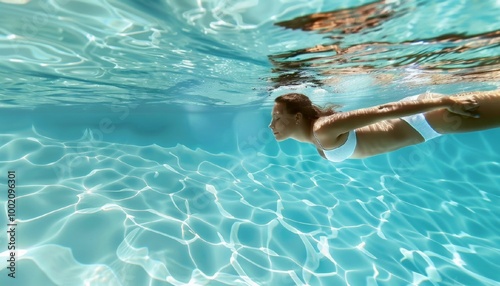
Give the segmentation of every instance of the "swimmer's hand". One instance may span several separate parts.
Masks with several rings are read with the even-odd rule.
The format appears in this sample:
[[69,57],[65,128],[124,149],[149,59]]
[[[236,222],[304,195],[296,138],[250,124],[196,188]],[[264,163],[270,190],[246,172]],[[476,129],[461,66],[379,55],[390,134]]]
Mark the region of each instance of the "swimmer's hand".
[[460,96],[456,97],[448,97],[447,100],[449,100],[449,104],[447,108],[450,112],[461,115],[470,117],[479,118],[479,114],[477,111],[479,104],[474,96]]

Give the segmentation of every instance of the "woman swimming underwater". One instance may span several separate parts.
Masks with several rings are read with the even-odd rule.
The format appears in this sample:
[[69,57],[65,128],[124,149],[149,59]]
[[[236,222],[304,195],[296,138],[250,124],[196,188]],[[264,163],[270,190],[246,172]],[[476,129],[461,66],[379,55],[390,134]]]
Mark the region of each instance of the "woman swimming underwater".
[[323,109],[313,104],[307,96],[297,93],[291,93],[277,97],[272,112],[272,120],[269,126],[272,130],[276,139],[280,141],[290,138],[315,145],[320,155],[331,161],[339,162],[349,158],[363,158],[387,152],[426,141],[444,134],[477,131],[500,126],[500,90],[481,92],[472,92],[447,96],[436,94],[424,94],[406,98],[400,101],[362,109],[345,112],[336,112],[331,108]]

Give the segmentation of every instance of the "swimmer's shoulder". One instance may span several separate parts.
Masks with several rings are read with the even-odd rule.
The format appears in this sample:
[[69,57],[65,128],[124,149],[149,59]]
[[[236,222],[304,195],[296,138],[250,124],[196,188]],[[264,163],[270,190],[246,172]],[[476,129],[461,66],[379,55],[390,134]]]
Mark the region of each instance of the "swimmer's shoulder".
[[[349,132],[342,133],[338,133],[334,126],[328,126],[336,119],[326,117],[322,117],[317,119],[313,126],[313,134],[317,142],[316,146],[318,149],[324,149],[328,150],[336,148],[343,144],[347,139]],[[322,156],[324,157],[324,153]]]

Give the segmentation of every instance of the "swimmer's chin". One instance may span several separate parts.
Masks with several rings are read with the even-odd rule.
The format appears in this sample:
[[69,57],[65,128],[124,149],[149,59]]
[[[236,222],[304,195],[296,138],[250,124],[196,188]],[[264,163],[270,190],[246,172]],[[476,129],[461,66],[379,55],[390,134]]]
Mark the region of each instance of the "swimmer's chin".
[[283,141],[289,138],[285,137],[279,136],[281,135],[277,132],[278,133],[274,133],[275,140],[279,142]]

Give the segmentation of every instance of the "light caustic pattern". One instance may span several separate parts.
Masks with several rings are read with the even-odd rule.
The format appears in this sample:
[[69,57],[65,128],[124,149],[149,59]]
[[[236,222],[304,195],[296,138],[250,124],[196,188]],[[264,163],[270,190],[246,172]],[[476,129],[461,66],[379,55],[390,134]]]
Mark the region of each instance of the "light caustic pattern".
[[[292,151],[278,150],[276,155],[242,156],[208,153],[201,149],[193,150],[180,145],[167,148],[154,145],[138,146],[95,141],[90,132],[77,141],[65,142],[55,141],[37,134],[23,136],[5,134],[1,136],[2,173],[6,174],[5,165],[18,171],[18,218],[19,231],[18,245],[19,285],[105,285],[275,285],[494,285],[498,280],[500,245],[498,234],[500,197],[498,191],[499,158],[492,148],[499,131],[479,134],[472,142],[451,136],[377,158],[332,165],[300,147]],[[0,253],[0,282],[5,286],[7,252]],[[477,154],[485,151],[495,157],[477,160]],[[5,237],[1,235],[0,244],[6,245]],[[2,215],[2,233],[6,224]]]

